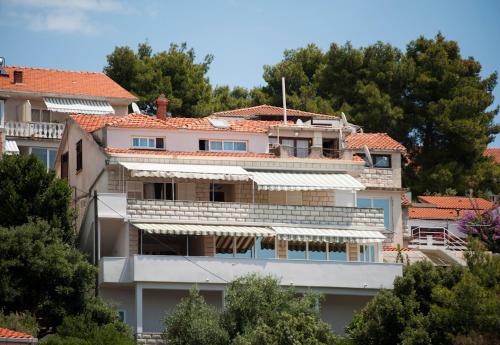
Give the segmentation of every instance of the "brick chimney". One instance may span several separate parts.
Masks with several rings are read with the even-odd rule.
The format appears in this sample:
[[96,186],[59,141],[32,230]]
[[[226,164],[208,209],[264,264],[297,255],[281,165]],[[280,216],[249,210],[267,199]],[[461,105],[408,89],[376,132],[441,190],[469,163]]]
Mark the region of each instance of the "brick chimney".
[[22,84],[23,82],[23,71],[17,70],[15,70],[13,75],[14,79],[14,84]]
[[157,98],[156,102],[157,112],[156,110],[156,115],[158,119],[166,120],[167,112],[168,105],[169,101],[164,94],[162,94]]

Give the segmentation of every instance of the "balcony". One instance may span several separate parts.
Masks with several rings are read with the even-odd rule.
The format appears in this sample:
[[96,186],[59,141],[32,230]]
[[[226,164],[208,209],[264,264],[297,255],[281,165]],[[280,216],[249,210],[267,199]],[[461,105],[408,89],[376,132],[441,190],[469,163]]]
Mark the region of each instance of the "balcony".
[[128,257],[103,257],[100,262],[100,284],[143,282],[147,283],[206,284],[224,284],[244,275],[251,274],[270,275],[279,279],[283,285],[292,285],[297,287],[359,289],[376,290],[382,288],[392,289],[395,276],[402,276],[402,265],[398,264],[358,262],[287,260],[279,259],[250,259],[203,257],[189,256],[189,260],[180,256],[152,255],[135,255]]
[[62,136],[65,126],[65,124],[61,123],[35,122],[28,122],[6,121],[5,126],[6,136],[28,138],[32,138],[53,139],[60,140]]

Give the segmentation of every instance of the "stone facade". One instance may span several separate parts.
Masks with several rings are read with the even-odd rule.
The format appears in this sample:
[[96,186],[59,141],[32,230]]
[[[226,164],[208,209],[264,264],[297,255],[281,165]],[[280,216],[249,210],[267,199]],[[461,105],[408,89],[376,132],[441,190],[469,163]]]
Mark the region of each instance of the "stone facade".
[[128,206],[127,211],[131,219],[152,220],[164,220],[186,222],[223,224],[238,223],[286,224],[317,225],[343,227],[377,227],[384,228],[382,209],[361,209],[350,207],[302,206],[233,203],[185,201],[145,200],[128,199]]
[[360,182],[367,187],[376,187],[391,188],[395,187],[394,182],[393,171],[392,169],[370,168],[365,168],[361,174],[359,178]]
[[161,333],[142,333],[136,335],[137,344],[140,345],[165,345],[165,342],[163,341]]

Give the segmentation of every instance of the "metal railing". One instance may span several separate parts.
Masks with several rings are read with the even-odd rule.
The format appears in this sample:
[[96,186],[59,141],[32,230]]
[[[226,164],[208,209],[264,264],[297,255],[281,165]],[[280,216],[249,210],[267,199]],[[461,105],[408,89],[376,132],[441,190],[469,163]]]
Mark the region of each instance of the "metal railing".
[[[312,147],[305,148],[301,148],[293,146],[281,145],[273,143],[275,144],[269,144],[269,152],[276,155],[280,154],[282,157],[284,152],[286,154],[283,156],[290,157],[307,158],[311,156],[312,151]],[[321,150],[321,155],[326,158],[338,159],[341,155],[341,150],[337,149],[323,148]],[[281,150],[281,153],[278,152]]]
[[467,242],[463,239],[459,237],[448,231],[448,229],[442,227],[430,228],[415,227],[411,229],[411,239],[408,245],[413,248],[430,247],[440,247],[444,249],[455,251],[463,251],[467,249]]
[[33,138],[61,139],[66,124],[60,123],[36,122],[28,122],[6,121],[5,124],[5,128],[6,136]]

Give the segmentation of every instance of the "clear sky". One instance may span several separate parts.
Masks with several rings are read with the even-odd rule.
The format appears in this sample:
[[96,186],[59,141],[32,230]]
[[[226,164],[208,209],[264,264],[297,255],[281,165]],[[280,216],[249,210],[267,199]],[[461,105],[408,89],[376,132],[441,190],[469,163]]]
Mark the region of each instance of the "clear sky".
[[[235,0],[128,1],[112,0],[0,0],[0,55],[5,57],[8,65],[28,66],[91,71],[101,71],[106,63],[106,56],[117,46],[127,45],[133,47],[147,39],[155,51],[166,50],[171,42],[185,42],[195,50],[199,59],[209,53],[215,56],[209,75],[212,84],[251,87],[263,84],[262,65],[280,62],[284,49],[301,47],[313,42],[326,51],[332,41],[341,44],[350,40],[355,47],[365,46],[380,40],[404,49],[406,44],[420,35],[432,37],[440,30],[447,38],[459,41],[463,56],[473,56],[483,64],[483,77],[500,69],[500,0],[420,0],[416,1],[376,0],[265,1]],[[500,104],[500,86],[496,86],[496,105]],[[490,146],[500,147],[500,135]]]

